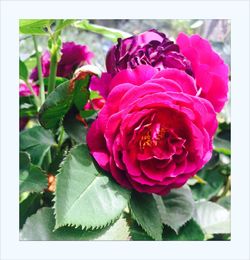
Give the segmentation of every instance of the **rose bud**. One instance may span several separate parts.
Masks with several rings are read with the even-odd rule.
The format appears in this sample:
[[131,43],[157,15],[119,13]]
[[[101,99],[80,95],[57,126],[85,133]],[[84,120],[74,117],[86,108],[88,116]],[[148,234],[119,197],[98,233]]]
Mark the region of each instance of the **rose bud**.
[[[83,65],[86,64],[90,64],[92,58],[93,58],[94,54],[90,51],[89,51],[87,46],[75,44],[74,42],[65,42],[67,43],[63,43],[61,51],[61,58],[59,62],[58,63],[57,70],[57,74],[56,74],[58,77],[71,78],[74,72],[78,67]],[[45,51],[41,58],[42,70],[43,75],[44,77],[48,77],[50,72],[50,53],[47,51]],[[30,78],[37,82],[38,79],[38,73],[37,66],[32,72]]]
[[193,78],[182,70],[174,69],[166,69],[159,71],[151,66],[145,65],[140,65],[133,69],[126,69],[118,72],[111,81],[109,88],[110,92],[105,104],[97,118],[92,124],[87,134],[87,142],[90,152],[101,168],[110,173],[117,182],[123,187],[145,193],[155,193],[161,195],[167,194],[171,189],[180,187],[186,183],[188,179],[195,175],[209,160],[212,154],[212,139],[217,128],[216,114],[211,103],[205,99],[196,96],[197,89]]

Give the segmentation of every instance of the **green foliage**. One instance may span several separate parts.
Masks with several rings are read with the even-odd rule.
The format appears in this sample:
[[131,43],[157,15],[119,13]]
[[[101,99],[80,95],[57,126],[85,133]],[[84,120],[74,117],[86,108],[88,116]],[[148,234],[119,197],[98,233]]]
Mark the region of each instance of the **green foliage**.
[[55,144],[53,136],[51,132],[46,130],[40,126],[36,126],[34,127],[21,132],[20,135],[20,150],[26,152],[30,154],[32,164],[36,165],[41,166],[44,158],[46,154],[49,150],[51,146]]
[[45,173],[39,167],[35,166],[30,163],[30,158],[27,152],[20,152],[20,174],[19,178],[20,184],[19,192],[21,193],[26,192],[42,192],[47,186],[47,181]]
[[230,142],[224,139],[217,137],[215,137],[214,140],[214,146],[215,151],[220,152],[218,153],[222,153],[226,155],[231,155],[231,151]]
[[230,233],[230,212],[226,209],[219,205],[219,204],[208,201],[198,201],[195,206],[194,218],[196,221],[201,227],[205,233],[210,234]]
[[215,168],[211,169],[207,169],[206,167],[198,173],[198,176],[202,178],[202,179],[206,181],[206,184],[204,184],[198,183],[193,186],[192,187],[192,192],[195,200],[198,200],[203,198],[208,200],[212,198],[213,196],[217,195],[224,185],[226,180],[226,176],[221,173],[222,168],[220,167],[222,166],[216,166]]
[[23,81],[27,81],[28,77],[28,70],[24,62],[20,60],[19,61],[19,75],[20,79],[25,80]]
[[83,20],[81,21],[75,22],[74,25],[75,27],[86,30],[86,31],[90,31],[95,33],[100,34],[114,42],[116,42],[118,38],[126,38],[131,36],[130,34],[116,29],[106,27],[93,24],[89,23],[89,21],[87,20]]
[[205,239],[204,234],[202,230],[198,224],[192,219],[191,219],[182,226],[179,230],[178,234],[176,234],[174,230],[167,226],[165,226],[163,236],[163,240],[174,241],[201,241]]
[[59,125],[59,123],[63,117],[68,111],[70,108],[71,104],[73,100],[73,93],[74,92],[69,89],[69,81],[66,81],[57,87],[47,98],[45,102],[42,106],[39,112],[39,120],[42,126],[47,129],[51,129],[54,128]]
[[83,123],[76,119],[77,112],[72,109],[66,114],[63,120],[63,126],[66,132],[75,142],[80,143],[86,143],[86,137],[87,129],[85,125]]
[[139,225],[145,230],[147,234],[156,240],[162,240],[162,233],[163,227],[161,221],[160,214],[157,208],[156,202],[154,199],[153,195],[145,194],[141,193],[133,192],[131,197],[130,204],[131,213]]
[[48,35],[48,33],[46,29],[48,27],[52,24],[53,20],[49,20],[41,19],[38,20],[34,19],[21,19],[19,22],[19,29],[20,33],[24,34],[39,35]]
[[64,161],[57,177],[55,199],[56,223],[56,228],[67,225],[80,226],[87,229],[92,228],[98,228],[103,227],[115,221],[119,217],[126,206],[130,196],[130,192],[124,189],[107,177],[99,172],[94,165],[88,151],[87,147],[83,144],[72,149]]
[[129,236],[128,227],[126,221],[123,219],[118,219],[113,225],[106,227],[102,229],[89,231],[83,230],[79,228],[75,229],[76,228],[64,227],[60,228],[54,231],[53,230],[55,224],[55,220],[54,216],[53,209],[44,207],[35,214],[28,218],[20,234],[20,240],[31,240],[35,241],[42,240],[49,241],[67,240],[65,241],[77,240],[128,240]]
[[25,117],[35,117],[37,114],[37,109],[34,98],[33,96],[21,96],[19,100],[19,114],[20,118]]
[[163,223],[171,227],[177,234],[179,229],[182,225],[183,225],[189,220],[190,220],[193,214],[194,208],[194,201],[192,197],[192,194],[188,186],[184,186],[184,187],[177,189],[173,189],[168,195],[164,196],[155,196],[155,201],[156,199],[158,209],[160,213],[161,217]]
[[90,76],[85,77],[87,78],[81,80],[77,80],[74,87],[74,97],[73,101],[75,106],[77,107],[79,111],[83,110],[89,98],[89,92],[88,88],[90,80]]
[[134,241],[150,241],[155,240],[145,232],[142,228],[142,227],[137,224],[136,221],[130,220],[129,227],[130,225],[130,231],[131,239]]
[[21,229],[23,226],[27,218],[36,212],[42,205],[41,201],[41,197],[42,197],[40,193],[30,193],[26,199],[22,201],[19,205],[19,228]]

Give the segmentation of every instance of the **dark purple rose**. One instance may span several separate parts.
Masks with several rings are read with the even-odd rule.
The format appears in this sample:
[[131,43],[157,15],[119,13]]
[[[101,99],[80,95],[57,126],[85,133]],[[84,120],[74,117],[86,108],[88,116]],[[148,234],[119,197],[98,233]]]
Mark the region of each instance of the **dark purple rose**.
[[[87,46],[75,44],[74,42],[66,42],[65,44],[64,42],[61,51],[61,58],[58,64],[57,71],[57,76],[59,77],[70,78],[76,69],[77,68],[85,64],[90,64],[90,62],[94,55],[91,51],[89,51]],[[48,77],[49,76],[50,64],[50,53],[46,50],[41,57],[42,68],[42,72],[44,77]],[[32,72],[30,78],[35,81],[39,80],[38,79],[38,72],[36,67]]]
[[106,58],[106,62],[107,72],[110,73],[115,74],[124,69],[130,68],[133,69],[139,65],[150,65],[156,68],[161,70],[167,68],[174,68],[185,71],[192,76],[191,63],[181,54],[179,50],[179,46],[172,41],[167,38],[165,34],[153,29],[143,33],[124,39],[118,39],[118,43],[111,48],[108,53]]

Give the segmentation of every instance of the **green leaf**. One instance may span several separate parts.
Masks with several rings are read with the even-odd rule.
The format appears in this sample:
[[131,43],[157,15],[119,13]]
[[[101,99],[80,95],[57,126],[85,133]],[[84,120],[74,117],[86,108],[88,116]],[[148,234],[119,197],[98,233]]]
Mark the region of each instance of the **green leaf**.
[[41,20],[31,19],[21,19],[19,22],[19,29],[20,33],[24,34],[41,35],[48,35],[48,34],[45,28],[51,25],[53,21],[54,20],[39,19]]
[[97,230],[88,231],[77,228],[63,227],[58,229],[53,232],[53,228],[55,224],[53,209],[45,207],[37,211],[37,213],[28,218],[20,234],[20,240],[33,240],[37,241],[41,240],[52,241],[58,241],[63,240],[67,241],[94,240],[128,240],[129,236],[128,227],[126,221],[123,219],[118,219],[113,225]]
[[60,85],[49,95],[39,111],[39,120],[41,124],[44,128],[49,129],[55,128],[63,117],[68,111],[69,110],[73,100],[73,91],[69,90],[69,81],[66,81]]
[[27,218],[31,216],[32,214],[36,213],[37,210],[42,207],[41,198],[42,198],[41,194],[37,193],[30,193],[27,198],[20,203],[19,208],[19,229],[21,229]]
[[99,173],[93,163],[86,145],[81,145],[72,149],[64,161],[57,177],[55,199],[56,221],[56,228],[67,225],[82,226],[82,228],[99,228],[107,225],[119,217],[126,206],[130,196],[130,192],[122,188],[106,176]]
[[115,29],[102,26],[94,24],[89,23],[89,21],[87,20],[83,20],[81,21],[75,22],[74,25],[75,27],[83,29],[87,31],[90,31],[95,33],[100,34],[114,42],[116,42],[118,38],[126,38],[131,36],[131,34],[124,32],[120,30]]
[[219,191],[223,188],[224,185],[226,180],[226,176],[222,174],[221,173],[221,168],[222,167],[218,166],[213,169],[207,169],[205,168],[198,173],[198,176],[202,178],[202,179],[206,181],[206,184],[204,184],[198,183],[193,186],[192,187],[192,192],[195,200],[198,200],[203,198],[208,200],[212,198],[213,196],[217,195]]
[[189,220],[190,220],[193,214],[194,208],[194,201],[192,197],[192,194],[188,186],[184,186],[184,187],[177,189],[172,189],[170,193],[168,195],[164,196],[158,196],[156,195],[154,196],[157,203],[157,206],[161,216],[162,222],[167,225],[171,227],[177,234],[179,229],[182,225],[183,225]]
[[32,55],[24,61],[25,64],[28,70],[30,71],[34,68],[35,68],[37,64],[37,60],[35,54]]
[[230,233],[230,213],[229,211],[218,204],[208,201],[198,201],[200,202],[196,202],[194,216],[194,218],[196,221],[201,227],[205,233],[209,234]]
[[151,194],[145,194],[141,193],[133,192],[131,197],[130,204],[131,212],[133,216],[137,222],[146,232],[149,235],[156,240],[162,240],[162,236],[163,226],[161,222],[160,214],[157,208],[156,202]]
[[202,230],[198,224],[192,219],[185,224],[185,225],[180,228],[178,234],[176,234],[174,230],[167,226],[165,226],[163,236],[163,240],[172,241],[200,241],[204,240],[204,234]]
[[20,60],[19,61],[19,75],[20,79],[25,80],[23,81],[27,81],[28,77],[28,70],[24,62]]
[[[56,77],[55,80],[55,87],[57,87],[63,83],[69,80],[66,78],[60,77]],[[49,80],[49,78],[47,77],[45,78],[44,79],[44,85],[47,86],[48,86]]]
[[55,32],[59,32],[60,31],[66,27],[72,24],[75,20],[73,19],[63,19],[61,23],[59,23],[55,30]]
[[20,96],[19,99],[19,116],[22,117],[32,117],[36,116],[37,112],[37,108],[35,103],[34,96]]
[[133,241],[151,241],[153,240],[152,237],[147,234],[142,228],[142,227],[137,224],[136,221],[132,221],[129,226],[130,226],[129,231],[130,229],[130,234]]
[[76,114],[77,114],[72,108],[65,116],[63,122],[63,126],[66,132],[72,139],[78,143],[86,143],[86,139],[87,129],[84,125],[83,123],[76,119]]
[[80,113],[81,117],[86,118],[90,117],[96,114],[98,112],[96,110],[90,109],[92,110],[88,110],[80,111]]
[[89,98],[90,93],[89,92],[88,88],[90,79],[90,76],[88,76],[84,79],[78,80],[75,81],[74,93],[74,97],[73,101],[75,105],[78,109],[79,111],[83,110]]
[[222,153],[226,155],[231,155],[231,146],[229,141],[218,137],[215,137],[213,142],[215,151],[220,152],[218,153]]
[[44,190],[47,186],[47,180],[46,176],[42,170],[39,167],[35,166],[30,163],[30,158],[28,154],[24,152],[20,152],[20,174],[19,178],[20,184],[19,191],[20,193],[27,192],[40,192]]
[[231,196],[229,196],[231,195],[220,198],[217,202],[218,204],[227,209],[230,210],[231,206]]
[[29,153],[31,157],[31,162],[35,165],[41,166],[44,158],[46,154],[49,150],[51,146],[55,144],[53,137],[53,136],[50,131],[44,129],[40,126],[35,126],[35,127],[25,130],[20,133],[20,150]]

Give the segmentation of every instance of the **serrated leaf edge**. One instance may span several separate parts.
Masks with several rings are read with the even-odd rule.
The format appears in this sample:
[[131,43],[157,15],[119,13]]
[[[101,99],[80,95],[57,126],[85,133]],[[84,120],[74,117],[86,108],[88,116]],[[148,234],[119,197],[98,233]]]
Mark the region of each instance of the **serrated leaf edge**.
[[[135,215],[132,209],[130,202],[129,203],[129,207],[131,211],[131,213],[133,217],[133,219],[134,217],[138,225],[142,227],[145,232],[152,238],[157,241],[159,239],[157,238],[152,234],[151,233],[148,229],[147,231],[147,228],[139,222],[137,217]],[[163,233],[163,225],[161,222],[161,228]],[[161,235],[161,241],[162,239],[162,233]]]
[[[118,216],[110,221],[109,221],[103,225],[99,225],[93,226],[91,225],[87,226],[72,224],[74,223],[62,224],[58,225],[56,220],[55,222],[56,223],[54,228],[53,231],[53,232],[58,229],[58,228],[67,226],[76,228],[81,227],[83,231],[84,230],[94,230],[104,228],[112,224],[120,218],[123,212],[121,212]],[[67,156],[64,157],[59,166],[57,175],[58,177],[61,173],[61,169],[71,155],[72,150],[74,150],[78,148],[79,146],[83,146],[85,144],[77,144],[68,152]],[[52,208],[54,211],[55,221],[56,219],[56,195],[57,189],[56,187],[56,191],[54,193],[54,197],[51,201],[55,202]],[[128,201],[129,201],[131,197],[131,193],[129,193],[129,197]]]

